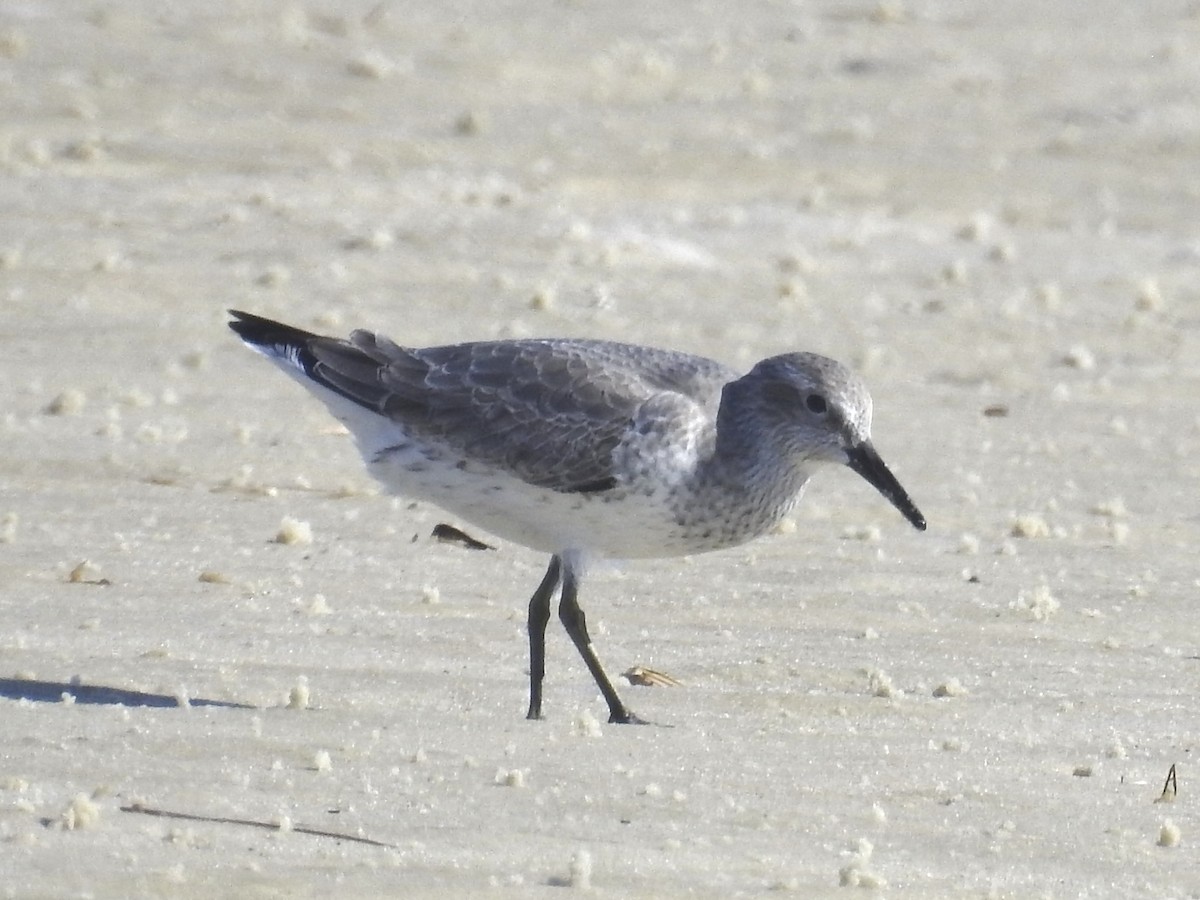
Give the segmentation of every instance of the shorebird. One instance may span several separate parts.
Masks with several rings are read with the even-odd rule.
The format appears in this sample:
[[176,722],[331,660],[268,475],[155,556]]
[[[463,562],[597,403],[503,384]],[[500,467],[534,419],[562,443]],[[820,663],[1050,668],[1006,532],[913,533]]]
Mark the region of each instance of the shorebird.
[[916,529],[925,530],[925,518],[877,453],[870,438],[872,402],[863,380],[833,359],[806,352],[765,358],[743,375],[713,360],[679,352],[598,340],[544,339],[484,341],[426,348],[406,348],[373,331],[354,330],[347,339],[323,336],[233,309],[230,326],[250,347],[262,353],[311,391],[352,434],[371,475],[393,492],[434,504],[502,538],[551,554],[548,569],[529,601],[530,690],[527,719],[541,719],[545,636],[553,596],[561,588],[558,615],[608,705],[610,723],[642,723],[622,701],[596,655],[577,596],[585,563],[590,557],[629,558],[675,557],[736,546],[769,532],[794,508],[814,470],[825,464],[844,464],[871,483]]

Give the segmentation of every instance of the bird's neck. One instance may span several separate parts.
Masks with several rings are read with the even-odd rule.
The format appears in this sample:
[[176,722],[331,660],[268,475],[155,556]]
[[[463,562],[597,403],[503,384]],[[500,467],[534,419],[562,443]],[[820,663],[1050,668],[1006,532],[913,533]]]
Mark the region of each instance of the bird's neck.
[[762,419],[754,417],[754,408],[738,397],[739,383],[733,382],[725,388],[717,418],[716,435],[712,453],[699,464],[693,477],[687,508],[678,511],[680,521],[687,526],[698,525],[706,518],[724,522],[719,533],[712,536],[713,547],[736,545],[768,532],[782,520],[796,504],[811,473],[811,467],[795,459],[782,448],[774,445],[770,431],[764,432]]

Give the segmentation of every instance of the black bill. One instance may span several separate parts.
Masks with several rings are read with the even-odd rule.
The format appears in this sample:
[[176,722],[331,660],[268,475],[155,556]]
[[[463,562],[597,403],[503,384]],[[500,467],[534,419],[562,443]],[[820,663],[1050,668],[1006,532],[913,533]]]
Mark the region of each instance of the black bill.
[[869,441],[864,441],[847,451],[848,458],[847,465],[872,485],[895,506],[914,527],[922,531],[926,529],[926,520]]

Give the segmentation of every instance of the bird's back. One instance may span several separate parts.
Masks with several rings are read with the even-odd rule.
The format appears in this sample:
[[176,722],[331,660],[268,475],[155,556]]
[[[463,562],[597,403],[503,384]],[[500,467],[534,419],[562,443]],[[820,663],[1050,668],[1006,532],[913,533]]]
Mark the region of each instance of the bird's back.
[[657,419],[690,417],[695,427],[713,430],[722,387],[738,373],[712,360],[679,352],[607,341],[576,339],[530,339],[474,342],[424,348],[403,347],[376,333],[355,330],[348,340],[319,336],[240,312],[232,327],[246,340],[304,382],[354,434],[369,463],[396,447],[410,452],[414,443],[423,444],[426,456],[455,456],[461,468],[493,467],[536,487],[564,493],[592,493],[616,486],[615,452],[638,430],[652,432]]

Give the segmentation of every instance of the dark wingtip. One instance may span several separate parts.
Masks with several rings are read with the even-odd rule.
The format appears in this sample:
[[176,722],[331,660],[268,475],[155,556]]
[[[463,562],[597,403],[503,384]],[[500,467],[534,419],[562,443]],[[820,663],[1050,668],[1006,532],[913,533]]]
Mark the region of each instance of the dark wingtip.
[[259,335],[265,332],[266,326],[273,325],[277,326],[280,324],[243,311],[229,308],[228,313],[234,318],[226,324],[244,340],[251,343],[264,343],[258,339]]
[[227,309],[228,314],[233,317],[233,321],[227,323],[231,328],[237,331],[248,323],[263,322],[270,321],[258,316],[236,309]]
[[229,309],[228,313],[234,318],[226,324],[244,341],[250,344],[260,346],[297,346],[317,336],[301,329],[263,317],[239,310]]

